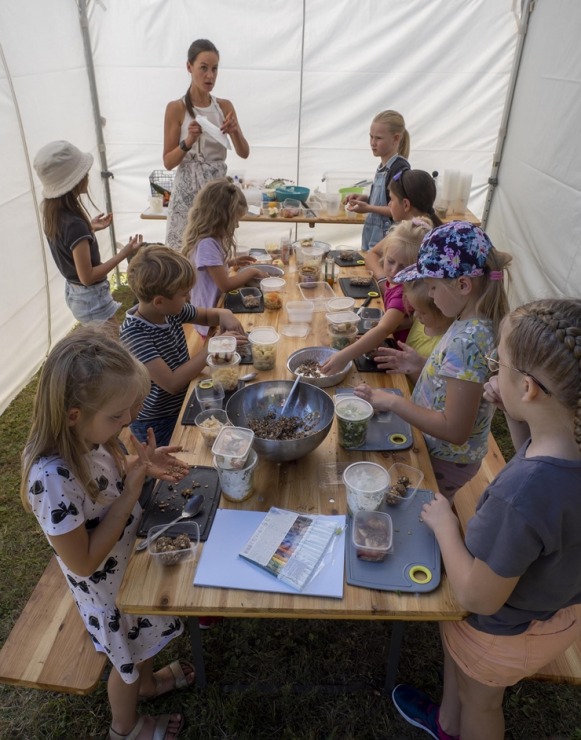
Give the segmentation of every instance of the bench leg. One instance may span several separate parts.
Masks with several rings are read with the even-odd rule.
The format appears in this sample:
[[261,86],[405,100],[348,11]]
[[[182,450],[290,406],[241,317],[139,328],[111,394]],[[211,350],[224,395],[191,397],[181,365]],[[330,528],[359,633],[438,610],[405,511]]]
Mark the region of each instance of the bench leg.
[[207,684],[201,632],[199,628],[199,622],[197,617],[187,617],[187,624],[191,643],[192,655],[192,659],[196,672],[196,684],[197,688],[202,689],[206,688]]
[[406,624],[405,621],[396,620],[392,622],[392,627],[388,655],[386,670],[386,678],[384,688],[384,695],[388,696],[394,688],[397,676],[400,652],[402,642]]

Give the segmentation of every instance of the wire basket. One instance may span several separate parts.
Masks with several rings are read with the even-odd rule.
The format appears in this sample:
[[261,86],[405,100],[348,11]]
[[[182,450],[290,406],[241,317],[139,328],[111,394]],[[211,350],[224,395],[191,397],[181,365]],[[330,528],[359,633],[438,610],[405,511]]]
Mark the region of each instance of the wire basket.
[[157,193],[164,195],[164,205],[167,205],[172,190],[175,177],[175,173],[170,171],[158,169],[160,170],[153,170],[149,176],[150,187],[152,196]]

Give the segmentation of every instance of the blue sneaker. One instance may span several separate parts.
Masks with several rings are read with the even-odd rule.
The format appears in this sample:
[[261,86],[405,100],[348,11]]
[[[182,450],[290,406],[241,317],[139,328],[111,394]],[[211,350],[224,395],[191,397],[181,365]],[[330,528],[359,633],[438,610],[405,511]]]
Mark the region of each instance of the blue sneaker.
[[458,740],[458,736],[449,735],[442,730],[438,722],[439,705],[435,704],[425,693],[411,686],[400,684],[393,689],[392,700],[395,707],[402,717],[410,724],[426,732],[435,740]]

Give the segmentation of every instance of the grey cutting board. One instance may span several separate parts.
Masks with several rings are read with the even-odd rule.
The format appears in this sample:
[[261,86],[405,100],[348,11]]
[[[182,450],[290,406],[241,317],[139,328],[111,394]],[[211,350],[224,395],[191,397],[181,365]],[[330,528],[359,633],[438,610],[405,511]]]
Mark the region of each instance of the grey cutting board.
[[[378,420],[378,414],[375,414],[370,421],[365,445],[355,448],[344,448],[348,451],[389,451],[409,449],[413,444],[413,433],[410,425],[394,413],[390,413],[387,421],[382,422]],[[395,444],[388,438],[395,434],[403,435],[407,440],[401,444]],[[347,388],[336,388],[336,395],[353,395],[351,389]],[[403,395],[399,389],[380,389],[386,392]],[[380,417],[382,412],[378,412]]]
[[[433,499],[433,492],[425,489],[419,489],[407,508],[388,506],[384,503],[380,510],[388,513],[392,517],[394,532],[393,553],[387,555],[385,560],[378,563],[359,560],[352,542],[351,530],[353,521],[351,517],[347,516],[346,547],[346,581],[351,585],[379,590],[424,593],[434,590],[440,584],[441,574],[441,564],[440,551],[433,532],[419,518],[423,504]],[[410,569],[417,565],[426,567],[433,575],[428,583],[415,583],[409,576]]]

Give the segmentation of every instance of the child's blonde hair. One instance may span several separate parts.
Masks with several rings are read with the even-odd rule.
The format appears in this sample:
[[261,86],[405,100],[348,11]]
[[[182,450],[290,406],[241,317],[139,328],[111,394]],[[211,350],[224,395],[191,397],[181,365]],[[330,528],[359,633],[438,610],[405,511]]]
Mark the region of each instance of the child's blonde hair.
[[581,450],[581,299],[546,299],[529,303],[514,310],[506,317],[504,325],[507,329],[503,335],[511,364],[523,373],[530,372],[539,377],[548,390],[566,408],[575,410],[574,433],[576,443]]
[[227,178],[212,181],[206,184],[197,194],[188,215],[188,219],[183,238],[183,254],[190,259],[196,250],[200,240],[206,238],[213,238],[220,243],[226,261],[235,253],[236,244],[234,234],[239,219],[247,212],[247,201],[241,189],[232,184]]
[[181,290],[191,290],[195,282],[195,271],[190,261],[183,255],[168,247],[161,245],[153,245],[141,248],[128,265],[127,277],[130,288],[139,300],[149,304],[156,295],[171,299]]
[[404,293],[404,299],[415,309],[419,309],[424,311],[428,311],[439,319],[444,319],[444,315],[435,303],[433,299],[429,294],[429,288],[425,280],[414,280],[416,281],[406,282],[403,287]]
[[420,246],[424,237],[433,227],[430,220],[418,217],[411,220],[400,222],[391,228],[383,240],[383,257],[384,263],[387,251],[393,248],[398,250],[402,263],[405,262],[406,266],[414,264],[417,259]]
[[[137,361],[119,342],[97,328],[84,327],[58,342],[50,352],[42,370],[34,402],[32,424],[22,457],[21,501],[26,510],[30,511],[28,496],[28,480],[32,466],[39,457],[58,454],[70,468],[71,472],[93,501],[97,500],[99,491],[86,459],[87,447],[85,442],[79,435],[77,426],[70,426],[69,415],[72,409],[79,409],[89,420],[113,398],[134,389],[138,372]],[[103,445],[113,456],[120,474],[124,469],[124,458],[116,436]]]
[[398,149],[398,153],[403,157],[408,159],[410,150],[410,137],[405,125],[404,117],[398,112],[391,110],[386,110],[379,113],[374,117],[373,122],[386,125],[392,134],[400,134],[400,139]]
[[493,247],[489,251],[484,268],[486,273],[482,276],[471,278],[476,287],[478,298],[475,305],[476,313],[491,320],[494,328],[495,337],[498,337],[501,321],[509,311],[509,304],[507,295],[504,285],[504,274],[506,270],[507,282],[510,277],[507,269],[512,261],[512,256]]

